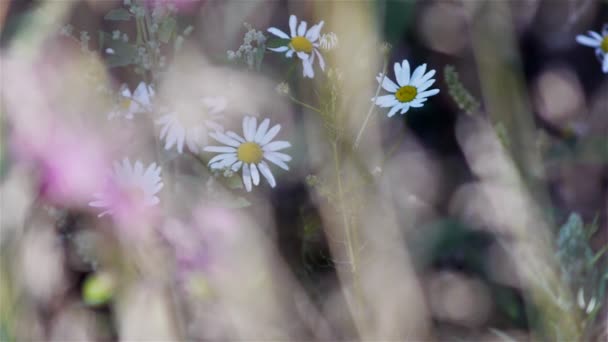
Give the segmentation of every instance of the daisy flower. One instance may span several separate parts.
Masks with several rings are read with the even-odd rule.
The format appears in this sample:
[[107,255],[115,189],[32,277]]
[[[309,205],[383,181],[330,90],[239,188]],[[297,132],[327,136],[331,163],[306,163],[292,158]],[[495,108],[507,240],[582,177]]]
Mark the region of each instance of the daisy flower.
[[132,94],[127,85],[123,85],[123,89],[121,92],[120,99],[118,103],[117,109],[108,114],[108,119],[112,119],[119,116],[123,116],[130,120],[133,118],[134,114],[149,111],[151,110],[151,102],[155,93],[151,85],[149,85],[141,81],[135,90]]
[[179,154],[183,153],[185,144],[192,153],[199,153],[202,147],[207,144],[207,138],[209,130],[221,130],[222,128],[216,121],[221,119],[221,114],[225,109],[227,105],[227,100],[223,97],[206,97],[201,99],[201,104],[205,109],[201,111],[195,110],[191,108],[182,107],[159,118],[155,123],[161,127],[160,134],[160,138],[165,140],[165,150],[169,150],[175,145]]
[[602,69],[603,73],[608,73],[608,24],[604,24],[601,36],[599,33],[592,31],[588,31],[588,35],[578,35],[575,40],[580,44],[590,47],[595,48],[595,53],[597,57],[602,65]]
[[260,173],[265,177],[271,187],[276,187],[276,182],[266,161],[270,162],[285,170],[289,169],[286,163],[291,160],[291,156],[277,151],[290,147],[290,143],[286,141],[272,141],[282,127],[278,124],[269,129],[270,119],[264,119],[258,127],[256,117],[245,116],[243,120],[243,137],[231,131],[225,133],[219,132],[210,133],[210,137],[227,146],[206,146],[204,151],[221,153],[212,158],[209,162],[209,166],[213,169],[223,169],[228,168],[235,172],[242,168],[242,177],[247,191],[252,191],[252,183],[257,186],[260,181]]
[[278,28],[272,27],[267,31],[280,38],[290,40],[288,45],[275,48],[269,48],[269,50],[277,52],[285,52],[286,57],[291,58],[294,53],[301,59],[303,67],[303,77],[314,78],[314,73],[313,65],[315,60],[315,54],[318,58],[320,67],[323,71],[325,68],[325,62],[319,50],[319,46],[320,31],[324,25],[323,21],[311,27],[307,31],[307,23],[302,20],[298,26],[298,21],[296,15],[291,15],[289,19],[290,36]]
[[397,82],[397,85],[385,75],[379,74],[376,79],[381,84],[383,89],[392,94],[371,98],[377,105],[383,108],[391,107],[387,117],[391,117],[399,111],[402,115],[408,111],[410,107],[415,108],[422,107],[427,98],[439,93],[439,89],[426,90],[432,86],[435,81],[432,77],[436,74],[434,69],[426,73],[426,64],[419,66],[410,75],[410,67],[407,60],[403,60],[401,64],[396,62],[394,65],[394,71]]
[[94,194],[95,200],[90,202],[89,206],[105,210],[97,216],[101,217],[107,214],[115,215],[113,214],[123,215],[135,212],[139,209],[143,209],[157,205],[159,202],[157,195],[164,185],[161,178],[161,168],[154,163],[151,164],[145,168],[142,162],[138,160],[132,165],[128,158],[124,158],[121,163],[114,162],[113,167],[113,171],[110,177],[108,185],[105,190]]

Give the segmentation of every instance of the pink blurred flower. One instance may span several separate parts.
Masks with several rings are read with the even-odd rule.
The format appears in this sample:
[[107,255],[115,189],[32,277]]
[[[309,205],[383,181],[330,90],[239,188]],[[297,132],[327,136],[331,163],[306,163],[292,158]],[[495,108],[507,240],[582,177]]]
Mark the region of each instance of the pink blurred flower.
[[91,193],[98,191],[103,175],[102,171],[106,161],[105,151],[101,143],[84,134],[76,132],[65,127],[55,127],[43,133],[39,131],[34,137],[17,129],[11,134],[11,153],[17,162],[22,162],[35,171],[39,188],[39,194],[44,199],[59,205],[80,207],[89,200]]
[[164,185],[161,176],[161,167],[153,163],[145,167],[142,162],[138,160],[132,164],[128,158],[124,158],[121,162],[114,162],[112,171],[104,179],[104,188],[100,191],[93,194],[94,200],[88,204],[92,207],[99,208],[103,211],[97,216],[111,215],[120,227],[130,227],[136,231],[138,226],[145,230],[152,222],[156,214],[154,208],[160,201],[157,195]]

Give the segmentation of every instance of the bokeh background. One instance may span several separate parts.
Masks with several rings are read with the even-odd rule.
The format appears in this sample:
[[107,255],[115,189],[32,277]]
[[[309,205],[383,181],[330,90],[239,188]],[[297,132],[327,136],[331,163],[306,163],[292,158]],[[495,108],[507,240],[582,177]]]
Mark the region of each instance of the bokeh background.
[[[605,289],[608,267],[601,251],[608,245],[608,84],[593,50],[576,43],[575,37],[590,30],[600,32],[608,20],[608,2],[599,0],[327,1],[175,1],[179,29],[192,28],[181,51],[167,54],[168,73],[154,84],[174,104],[187,103],[196,92],[219,92],[231,100],[227,126],[238,127],[240,114],[259,113],[281,123],[283,138],[292,142],[290,172],[277,174],[277,188],[262,187],[249,194],[228,187],[230,200],[219,203],[209,179],[217,178],[192,156],[161,152],[154,148],[155,125],[145,117],[122,124],[105,120],[110,96],[95,92],[100,83],[112,90],[126,82],[132,90],[143,78],[132,65],[113,67],[111,59],[100,47],[97,32],[117,30],[135,37],[135,23],[103,19],[110,10],[123,6],[122,1],[99,0],[54,2],[21,0],[0,2],[0,77],[2,97],[1,208],[0,340],[146,340],[433,340],[448,341],[605,340],[608,335]],[[101,177],[104,163],[126,153],[162,163],[165,186],[159,215],[118,230],[114,221],[98,219],[85,200]],[[313,23],[324,19],[326,32],[336,32],[340,44],[327,56],[328,64],[339,76],[304,80],[280,54],[266,54],[260,70],[252,71],[227,59],[227,52],[242,45],[246,23],[263,32],[270,26],[286,29],[290,13]],[[351,148],[376,89],[375,74],[403,59],[435,69],[439,94],[415,111],[388,119],[381,108],[375,111],[358,150]],[[281,82],[288,82],[292,96],[318,107],[316,94],[338,84],[339,104],[330,122],[273,90]],[[89,33],[94,58],[82,53],[78,42],[59,33],[66,24]],[[354,259],[346,247],[344,225],[358,231]],[[345,184],[346,196],[337,195],[338,178]],[[332,159],[332,145],[340,154]],[[334,175],[334,160],[341,163]]]

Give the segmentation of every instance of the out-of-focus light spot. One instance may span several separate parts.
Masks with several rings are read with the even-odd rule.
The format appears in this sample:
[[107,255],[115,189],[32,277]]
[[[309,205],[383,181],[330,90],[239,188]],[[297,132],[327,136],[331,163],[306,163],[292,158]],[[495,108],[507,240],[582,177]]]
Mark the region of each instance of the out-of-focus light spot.
[[429,291],[428,295],[432,312],[435,317],[441,320],[469,327],[477,327],[483,324],[488,318],[492,309],[492,305],[489,292],[486,286],[478,280],[466,277],[460,274],[452,272],[443,271],[431,276],[428,287]]
[[559,67],[546,69],[534,82],[534,103],[538,112],[543,119],[554,125],[563,126],[568,121],[579,114],[583,106],[583,94],[582,87],[576,75],[569,69]]
[[422,14],[420,19],[419,32],[426,44],[434,50],[448,54],[458,54],[465,45],[467,39],[466,28],[465,13],[460,7],[455,4],[440,2],[427,7]]

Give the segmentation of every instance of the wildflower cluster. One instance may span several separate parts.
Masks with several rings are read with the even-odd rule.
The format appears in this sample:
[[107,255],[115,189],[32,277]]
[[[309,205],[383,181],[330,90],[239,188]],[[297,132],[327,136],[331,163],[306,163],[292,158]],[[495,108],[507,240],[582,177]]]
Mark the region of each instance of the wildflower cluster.
[[258,71],[262,62],[265,49],[266,38],[262,32],[255,29],[249,24],[245,23],[244,25],[247,30],[244,36],[243,43],[236,51],[237,52],[231,50],[227,51],[227,56],[229,61],[241,60],[247,65],[249,69],[257,69]]

